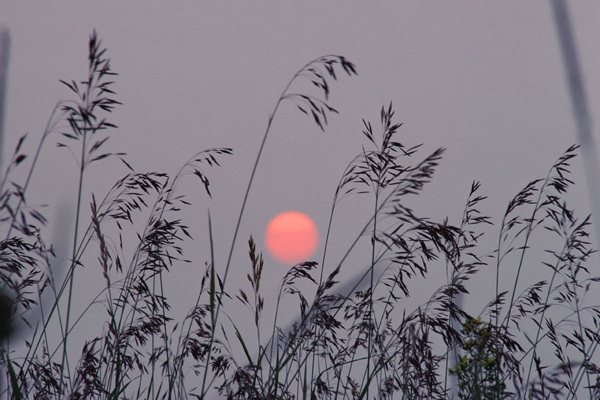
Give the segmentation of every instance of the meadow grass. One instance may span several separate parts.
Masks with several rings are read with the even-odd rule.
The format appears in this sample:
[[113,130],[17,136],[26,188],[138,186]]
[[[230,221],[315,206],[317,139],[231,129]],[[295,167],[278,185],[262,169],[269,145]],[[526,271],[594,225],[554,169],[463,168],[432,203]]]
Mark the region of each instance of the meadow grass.
[[[228,281],[233,254],[240,249],[238,238],[254,176],[281,102],[292,102],[324,131],[330,116],[338,112],[329,103],[330,85],[343,75],[356,76],[356,67],[344,57],[334,55],[317,58],[300,69],[285,88],[271,113],[242,203],[225,265],[215,264],[212,223],[209,215],[210,252],[200,260],[187,260],[185,242],[193,240],[181,216],[189,203],[176,185],[183,176],[194,175],[210,197],[210,181],[205,171],[233,153],[229,148],[208,149],[193,155],[176,174],[129,172],[102,197],[82,190],[88,168],[101,160],[119,158],[126,163],[124,154],[104,152],[104,145],[116,127],[107,118],[118,105],[113,88],[115,74],[95,31],[89,39],[89,70],[85,81],[63,81],[75,99],[57,103],[22,182],[13,181],[14,172],[28,165],[22,137],[0,183],[0,219],[5,235],[0,244],[0,275],[2,279],[2,398],[13,399],[389,399],[567,399],[600,398],[598,355],[600,309],[594,296],[599,279],[590,273],[589,216],[580,217],[566,204],[571,160],[576,156],[577,146],[569,147],[552,165],[546,177],[530,181],[510,201],[498,225],[479,211],[485,199],[479,182],[473,182],[459,225],[433,220],[409,208],[406,199],[418,195],[432,178],[444,152],[443,148],[421,157],[421,146],[402,143],[392,104],[381,108],[379,127],[363,120],[364,147],[347,166],[334,192],[321,262],[306,261],[289,268],[275,293],[263,291],[264,260],[252,237],[248,238],[248,287],[232,288]],[[53,249],[43,236],[46,217],[29,204],[27,194],[40,153],[53,137],[77,159],[78,173],[71,258],[65,274],[55,272]],[[366,196],[373,210],[345,254],[335,262],[326,257],[332,226],[349,215],[338,215],[338,204],[353,196]],[[174,321],[165,282],[173,266],[183,262],[205,265],[199,289],[184,319]],[[82,311],[73,307],[75,288],[86,283],[79,272],[83,267],[102,271],[103,287]],[[339,282],[341,269],[353,262],[353,249],[365,240],[370,245],[370,257],[357,281]],[[446,281],[417,305],[410,297],[416,277],[427,278],[432,270],[446,270]],[[469,289],[474,277],[492,273],[496,291],[476,310]],[[74,349],[82,322],[90,312],[102,317],[101,333]],[[279,321],[283,300],[296,299],[298,318],[289,326]],[[251,310],[246,321],[232,320],[224,308],[239,303]],[[318,89],[316,95],[293,92],[294,82],[307,79]],[[272,326],[262,322],[265,300],[276,305]],[[482,237],[497,234],[497,248],[488,250]],[[524,270],[536,268],[536,281],[525,279]],[[257,334],[237,328],[250,323]],[[84,207],[89,207],[89,221],[82,221]],[[544,253],[531,245],[542,242]]]

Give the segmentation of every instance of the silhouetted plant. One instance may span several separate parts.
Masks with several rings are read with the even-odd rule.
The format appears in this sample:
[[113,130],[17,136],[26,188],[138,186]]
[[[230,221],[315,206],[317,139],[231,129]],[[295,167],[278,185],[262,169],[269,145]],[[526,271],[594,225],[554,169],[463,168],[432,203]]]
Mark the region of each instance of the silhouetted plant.
[[[598,358],[600,307],[591,295],[600,279],[590,274],[589,217],[579,218],[564,200],[570,185],[569,168],[578,148],[571,147],[554,163],[545,179],[531,181],[510,201],[500,225],[496,250],[485,249],[492,220],[479,210],[485,199],[479,181],[472,184],[460,223],[432,220],[409,207],[411,197],[420,195],[438,167],[444,148],[418,159],[422,146],[399,141],[400,128],[391,103],[380,110],[380,132],[364,119],[362,132],[367,144],[347,166],[334,193],[321,262],[308,260],[289,268],[276,292],[265,289],[261,279],[268,267],[252,237],[248,241],[249,264],[248,287],[231,289],[227,279],[255,173],[279,106],[288,99],[323,130],[336,110],[329,103],[331,83],[341,75],[356,76],[356,67],[344,57],[333,55],[313,59],[296,73],[280,95],[268,122],[242,203],[225,265],[215,263],[211,218],[209,213],[210,252],[200,260],[187,260],[186,241],[193,240],[181,215],[189,202],[178,190],[182,177],[193,175],[210,198],[210,182],[203,168],[218,166],[222,156],[233,154],[230,148],[207,149],[192,156],[176,174],[130,172],[101,197],[83,190],[86,169],[99,160],[126,155],[103,150],[110,130],[117,129],[106,117],[118,104],[111,79],[116,75],[95,32],[90,36],[88,77],[83,82],[63,82],[77,98],[56,104],[22,184],[12,180],[27,159],[22,137],[0,183],[0,224],[7,234],[0,244],[0,275],[13,327],[21,320],[28,324],[24,344],[15,336],[4,338],[0,356],[6,387],[1,388],[3,397],[15,399],[172,399],[225,397],[229,399],[369,399],[478,399],[597,398],[600,392]],[[40,227],[47,221],[39,210],[28,205],[27,194],[41,149],[53,134],[61,134],[59,145],[74,154],[79,177],[73,246],[66,277],[55,274],[52,247],[46,244]],[[341,202],[354,195],[369,196],[371,213],[340,260],[326,258],[332,225],[348,216],[340,213]],[[165,281],[173,266],[187,262],[206,264],[193,302],[182,321],[174,321]],[[81,311],[73,309],[73,288],[86,282],[75,271],[84,266],[101,271],[103,287]],[[102,333],[84,342],[78,360],[73,360],[73,340],[86,314],[97,315],[97,307],[103,316]],[[494,294],[483,307],[465,306],[473,276],[495,276]],[[446,282],[429,294],[414,290],[415,280],[446,269]],[[296,300],[299,317],[289,327],[281,324],[283,300]],[[248,321],[236,321],[224,311],[242,303],[250,312]],[[293,89],[302,78],[317,87],[317,96]],[[266,301],[276,305],[272,325],[266,326],[264,316]],[[78,229],[86,201],[90,203],[89,222],[84,230]],[[361,241],[368,241],[371,253],[365,258],[353,251]],[[341,282],[341,269],[361,271],[353,280]],[[532,249],[534,236],[547,246],[543,255]],[[524,269],[537,268],[534,281],[525,281]],[[249,322],[257,334],[238,328]]]

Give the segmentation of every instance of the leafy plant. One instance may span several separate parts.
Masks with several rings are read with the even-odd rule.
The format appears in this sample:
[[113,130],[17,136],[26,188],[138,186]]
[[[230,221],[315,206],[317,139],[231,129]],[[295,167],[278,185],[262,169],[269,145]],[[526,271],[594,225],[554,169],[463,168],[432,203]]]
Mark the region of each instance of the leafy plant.
[[497,380],[501,376],[500,359],[495,353],[494,339],[489,324],[478,318],[465,320],[462,331],[464,341],[461,346],[464,355],[459,356],[459,361],[455,368],[451,369],[449,373],[459,375],[459,399],[502,399],[506,397],[504,393],[505,383]]

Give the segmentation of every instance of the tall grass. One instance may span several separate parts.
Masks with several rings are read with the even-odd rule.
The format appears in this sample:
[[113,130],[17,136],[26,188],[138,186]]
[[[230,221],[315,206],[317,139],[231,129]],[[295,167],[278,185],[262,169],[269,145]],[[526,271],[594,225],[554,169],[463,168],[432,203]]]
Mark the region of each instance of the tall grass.
[[[429,219],[407,205],[432,179],[444,152],[443,148],[421,157],[421,145],[409,145],[399,139],[401,124],[395,121],[392,104],[381,109],[379,126],[363,120],[364,147],[346,168],[334,193],[321,262],[305,261],[289,269],[276,292],[264,291],[262,279],[266,264],[253,238],[248,238],[248,287],[232,288],[228,280],[233,254],[240,249],[238,238],[254,176],[280,104],[291,101],[323,130],[335,109],[329,103],[330,84],[341,75],[356,75],[356,67],[342,56],[324,56],[309,62],[295,74],[277,101],[269,119],[242,203],[225,265],[215,263],[211,218],[209,214],[210,250],[200,261],[185,258],[186,242],[193,240],[181,216],[188,202],[177,186],[186,175],[196,176],[208,196],[212,195],[206,169],[220,164],[222,158],[233,153],[229,148],[208,149],[193,155],[176,174],[130,172],[101,197],[85,188],[87,170],[97,162],[126,155],[103,151],[110,132],[118,128],[107,119],[118,103],[107,52],[94,32],[89,39],[89,74],[83,82],[62,82],[76,98],[56,105],[22,184],[13,180],[14,172],[28,165],[22,137],[0,183],[0,220],[6,235],[0,243],[0,273],[6,308],[1,355],[4,399],[202,399],[213,398],[248,399],[367,399],[497,399],[598,398],[600,394],[598,356],[600,309],[593,295],[599,279],[590,274],[589,217],[578,217],[564,198],[572,182],[568,171],[578,147],[569,147],[550,168],[546,177],[529,182],[509,203],[498,226],[479,210],[486,198],[478,181],[472,184],[462,217],[457,224]],[[34,178],[38,155],[53,137],[77,160],[78,181],[71,255],[66,275],[55,272],[53,249],[43,236],[44,215],[28,203],[28,188]],[[340,214],[340,203],[353,196],[368,196],[372,211],[345,254],[338,261],[326,256],[333,226],[349,216]],[[199,288],[184,319],[174,321],[165,280],[173,266],[186,262],[205,265]],[[80,271],[83,267],[102,271],[103,286],[86,306],[74,307],[76,288],[87,283]],[[421,300],[422,290],[411,300],[416,280],[445,269],[447,281]],[[102,315],[102,332],[76,349],[83,322],[88,314]],[[485,305],[469,294],[474,276],[494,276]],[[290,298],[298,304],[298,319],[288,327],[279,319]],[[248,320],[233,320],[224,309],[241,304],[249,309]],[[307,79],[318,89],[316,95],[293,91],[296,82]],[[342,267],[362,271],[353,281],[339,283]],[[276,305],[272,325],[264,323],[265,302]],[[363,241],[371,247],[368,259],[353,251]],[[497,248],[488,250],[485,239],[497,231]],[[531,246],[543,242],[545,253]],[[256,334],[239,327],[251,324]]]

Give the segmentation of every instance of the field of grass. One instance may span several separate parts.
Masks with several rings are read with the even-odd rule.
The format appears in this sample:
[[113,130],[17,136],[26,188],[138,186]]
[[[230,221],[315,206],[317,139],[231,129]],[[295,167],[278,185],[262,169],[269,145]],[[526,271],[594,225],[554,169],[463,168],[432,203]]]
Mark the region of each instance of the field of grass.
[[[338,113],[327,98],[333,85],[358,73],[355,65],[342,56],[330,55],[310,61],[296,73],[275,103],[246,189],[226,263],[216,265],[214,251],[188,260],[185,243],[193,242],[181,212],[190,205],[176,185],[183,176],[194,175],[210,197],[210,171],[234,153],[229,147],[203,150],[191,157],[175,175],[131,171],[104,194],[84,191],[87,170],[99,162],[126,161],[125,154],[105,152],[104,144],[117,127],[108,120],[114,108],[121,106],[113,89],[114,73],[106,50],[94,32],[89,39],[89,69],[86,79],[61,82],[74,99],[58,103],[31,157],[25,153],[29,142],[22,138],[0,181],[0,218],[3,238],[0,244],[1,303],[0,397],[10,399],[453,399],[600,399],[600,371],[596,349],[600,341],[600,306],[596,297],[598,281],[590,265],[589,215],[578,216],[565,202],[571,184],[570,163],[578,149],[570,146],[549,168],[547,176],[529,181],[510,201],[501,221],[493,221],[479,211],[486,198],[479,182],[473,182],[459,225],[433,220],[407,207],[405,199],[419,195],[440,164],[444,148],[422,156],[421,145],[407,145],[399,140],[401,124],[395,120],[392,103],[381,108],[380,122],[363,121],[364,145],[345,169],[333,196],[330,218],[321,262],[307,261],[291,267],[279,285],[274,299],[261,285],[264,261],[253,239],[238,237],[253,180],[280,103],[291,102],[324,131],[330,116]],[[53,248],[42,233],[47,218],[34,205],[44,201],[27,197],[39,153],[55,142],[77,160],[79,181],[75,202],[69,264],[66,272],[55,273]],[[325,257],[332,227],[340,218],[337,205],[352,195],[368,197],[373,211],[343,258],[334,263]],[[173,266],[188,261],[205,269],[184,319],[174,319],[165,282]],[[370,245],[370,259],[359,282],[339,282],[340,270],[358,243]],[[447,282],[431,292],[421,305],[409,300],[415,278],[426,278],[434,266],[445,268]],[[102,270],[103,285],[88,306],[74,307],[76,288],[86,284],[82,270]],[[240,289],[228,283],[233,253],[248,251],[248,284]],[[495,291],[484,301],[471,295],[473,279],[483,273],[495,278]],[[102,321],[100,333],[78,345],[86,316],[92,313]],[[298,318],[291,326],[280,322],[283,302],[295,301]],[[316,87],[318,95],[293,92],[291,83],[306,79]],[[232,320],[226,311],[232,304],[249,309],[247,321]],[[523,280],[525,268],[538,270],[534,283]],[[495,249],[483,245],[482,236],[497,235]],[[275,305],[275,313],[264,323],[265,301]],[[25,180],[13,180],[16,171],[24,171]]]

